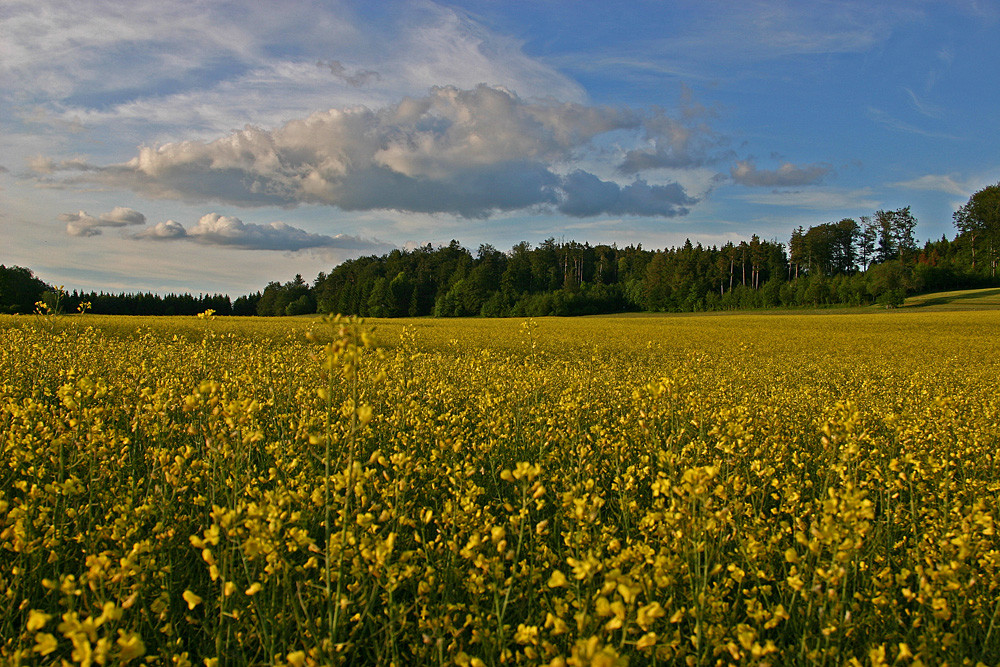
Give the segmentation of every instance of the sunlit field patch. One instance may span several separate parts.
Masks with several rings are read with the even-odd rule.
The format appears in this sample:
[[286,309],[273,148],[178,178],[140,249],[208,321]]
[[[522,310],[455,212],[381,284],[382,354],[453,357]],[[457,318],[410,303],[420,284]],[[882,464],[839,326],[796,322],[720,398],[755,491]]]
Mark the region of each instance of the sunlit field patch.
[[999,312],[901,312],[518,320],[269,321],[216,318],[7,317],[0,319],[0,592],[0,657],[5,663],[214,665],[413,664],[463,665],[995,664],[1000,660],[1000,539],[996,535],[1000,420]]

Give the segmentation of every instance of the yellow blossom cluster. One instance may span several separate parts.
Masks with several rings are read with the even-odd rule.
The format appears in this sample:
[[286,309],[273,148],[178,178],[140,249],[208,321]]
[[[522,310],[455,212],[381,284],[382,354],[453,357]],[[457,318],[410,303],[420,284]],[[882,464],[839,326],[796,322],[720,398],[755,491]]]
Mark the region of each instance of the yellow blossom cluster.
[[17,665],[462,665],[878,665],[997,664],[1000,660],[1000,380],[996,341],[1000,313],[867,313],[505,320],[257,320],[215,317],[146,319],[81,315],[49,321],[0,317],[0,662]]

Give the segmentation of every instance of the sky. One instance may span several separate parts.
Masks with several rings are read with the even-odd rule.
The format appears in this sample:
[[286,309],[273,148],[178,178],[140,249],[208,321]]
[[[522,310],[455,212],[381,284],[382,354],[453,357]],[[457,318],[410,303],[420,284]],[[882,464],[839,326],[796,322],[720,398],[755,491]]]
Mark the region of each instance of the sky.
[[464,0],[284,0],[280,3],[239,0],[3,0],[0,17],[0,264],[30,267],[42,280],[67,289],[245,294],[301,274],[308,281],[349,258],[457,240],[474,252],[484,243],[506,251],[520,241],[560,240],[664,248],[690,241],[708,246],[760,237],[786,243],[793,229],[910,206],[920,241],[955,235],[951,214],[977,190],[1000,181],[999,3],[988,0],[742,0]]

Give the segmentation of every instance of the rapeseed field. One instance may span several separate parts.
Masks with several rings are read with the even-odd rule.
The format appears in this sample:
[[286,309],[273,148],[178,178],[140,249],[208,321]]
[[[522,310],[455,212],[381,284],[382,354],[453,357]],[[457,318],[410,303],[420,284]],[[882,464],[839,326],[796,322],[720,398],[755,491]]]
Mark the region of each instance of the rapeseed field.
[[517,320],[244,320],[225,318],[6,317],[0,320],[0,594],[0,660],[6,664],[294,665],[923,665],[1000,663],[1000,466],[999,312],[927,313],[903,312]]

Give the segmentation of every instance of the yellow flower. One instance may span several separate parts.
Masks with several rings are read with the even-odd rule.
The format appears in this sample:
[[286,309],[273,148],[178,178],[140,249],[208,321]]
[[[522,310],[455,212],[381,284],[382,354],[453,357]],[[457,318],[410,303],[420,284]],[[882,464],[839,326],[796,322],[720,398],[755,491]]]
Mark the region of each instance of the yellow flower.
[[752,648],[757,636],[756,631],[751,627],[745,624],[738,624],[736,630],[737,638],[744,649],[749,650]]
[[72,637],[74,648],[71,654],[71,658],[75,661],[87,666],[91,664],[93,657],[93,649],[91,643],[85,635],[79,634]]
[[357,411],[358,420],[362,426],[366,425],[373,419],[373,408],[369,405],[360,405]]
[[565,586],[567,582],[565,575],[559,570],[555,570],[550,577],[547,582],[547,586],[550,588],[557,588]]
[[637,622],[642,629],[646,630],[652,626],[656,619],[661,618],[667,613],[658,602],[655,601],[638,609],[637,616]]
[[538,640],[539,628],[536,626],[527,626],[523,624],[519,624],[514,637],[515,641],[520,644],[537,644]]
[[115,621],[121,618],[122,615],[122,611],[112,600],[104,603],[101,614],[96,621],[97,626],[109,621]]
[[545,628],[551,629],[553,635],[565,634],[569,629],[567,624],[562,619],[555,616],[550,612],[546,614]]
[[118,632],[119,636],[116,642],[120,648],[119,659],[123,664],[135,658],[140,657],[145,654],[146,648],[139,634],[137,633],[127,633],[119,628]]
[[187,602],[189,610],[193,610],[197,606],[202,603],[202,598],[189,590],[185,590],[183,594],[183,599]]
[[39,654],[44,656],[49,654],[56,650],[57,646],[57,640],[51,633],[38,633],[35,637],[36,643],[34,647],[34,651]]
[[33,632],[41,629],[46,625],[47,621],[51,619],[52,615],[43,613],[43,612],[36,610],[30,610],[29,617],[27,623],[27,630]]
[[886,658],[886,649],[884,643],[878,646],[869,650],[869,659],[872,665],[875,666],[887,665]]

